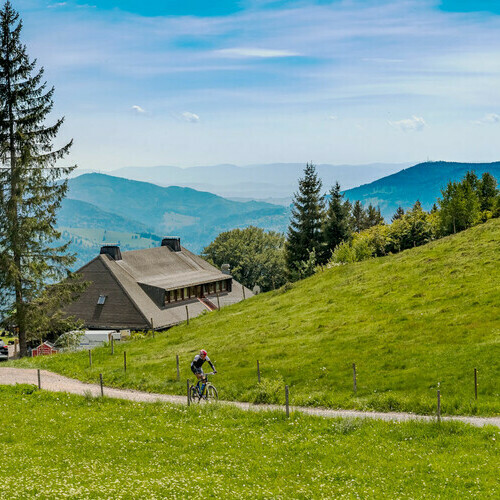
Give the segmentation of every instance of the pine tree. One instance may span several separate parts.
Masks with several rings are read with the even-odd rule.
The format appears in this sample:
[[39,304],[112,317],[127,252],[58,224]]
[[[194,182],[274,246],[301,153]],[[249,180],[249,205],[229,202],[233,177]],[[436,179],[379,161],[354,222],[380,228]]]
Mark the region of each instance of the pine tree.
[[478,191],[480,203],[480,208],[482,211],[489,210],[493,210],[495,203],[496,199],[498,196],[497,182],[495,178],[489,172],[484,172],[478,184]]
[[324,240],[322,229],[325,215],[324,200],[321,194],[322,184],[312,163],[307,163],[303,178],[299,180],[299,190],[294,196],[292,211],[292,216],[288,230],[286,246],[286,259],[288,271],[291,277],[295,276],[302,262],[308,262],[313,251],[316,256],[324,255]]
[[343,202],[343,195],[340,191],[340,186],[337,181],[335,185],[330,191],[330,197],[324,225],[325,251],[326,250],[325,260],[329,259],[333,250],[342,242],[348,240],[350,236],[349,212],[350,204]]
[[352,210],[352,219],[351,217],[352,230],[355,232],[359,232],[367,228],[367,215],[363,207],[363,206],[358,199],[354,204]]
[[405,214],[405,213],[404,209],[400,206],[398,206],[398,207],[391,219],[391,222],[395,222],[394,221],[402,218]]
[[67,183],[59,180],[69,174],[74,167],[57,167],[56,163],[64,157],[71,147],[71,142],[59,149],[54,149],[52,144],[63,122],[63,118],[48,126],[44,123],[53,106],[53,88],[47,89],[47,84],[43,80],[43,68],[36,70],[36,60],[31,61],[20,38],[22,26],[19,16],[8,0],[0,11],[0,206],[0,305],[2,316],[10,315],[10,319],[18,328],[21,357],[27,355],[26,335],[31,317],[36,317],[35,311],[37,299],[42,295],[45,284],[52,283],[51,299],[65,286],[53,286],[62,278],[67,276],[66,269],[73,261],[74,257],[66,254],[68,244],[54,246],[60,234],[55,228],[57,211],[67,190]]
[[366,212],[365,224],[365,228],[367,228],[382,224],[384,224],[384,220],[381,214],[380,208],[378,207],[376,208],[370,203]]

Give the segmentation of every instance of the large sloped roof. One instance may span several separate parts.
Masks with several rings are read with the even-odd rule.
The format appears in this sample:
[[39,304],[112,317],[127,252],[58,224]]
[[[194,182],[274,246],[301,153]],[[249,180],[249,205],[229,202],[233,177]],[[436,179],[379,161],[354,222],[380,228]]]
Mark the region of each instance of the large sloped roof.
[[[195,317],[206,309],[204,305],[196,299],[177,303],[164,307],[159,307],[140,285],[143,284],[166,290],[170,290],[223,280],[232,277],[225,274],[198,256],[181,247],[181,251],[173,251],[167,245],[148,249],[122,252],[120,260],[116,260],[107,254],[100,254],[95,260],[101,261],[143,318],[145,325],[150,326],[152,320],[154,328],[162,328],[178,324],[186,319],[186,306],[188,306],[190,317]],[[241,301],[244,296],[249,297],[254,294],[247,289],[243,292],[242,285],[233,280],[232,291],[221,295],[220,301],[221,306]],[[84,275],[85,265],[81,270]]]

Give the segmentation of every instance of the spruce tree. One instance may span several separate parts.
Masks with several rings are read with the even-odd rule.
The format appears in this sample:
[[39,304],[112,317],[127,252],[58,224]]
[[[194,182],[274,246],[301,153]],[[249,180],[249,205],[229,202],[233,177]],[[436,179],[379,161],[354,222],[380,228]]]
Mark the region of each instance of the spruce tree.
[[366,212],[366,217],[365,228],[367,228],[382,224],[384,224],[384,219],[381,214],[380,208],[378,207],[376,208],[370,203]]
[[367,228],[367,215],[360,201],[356,200],[353,206],[352,211],[352,219],[351,217],[352,230],[355,232],[359,232]]
[[394,221],[402,218],[405,214],[403,207],[399,206],[398,207],[391,219],[391,222],[395,222]]
[[325,248],[326,252],[325,259],[329,259],[333,250],[342,242],[348,240],[350,236],[349,209],[350,205],[343,202],[343,195],[340,191],[340,186],[337,181],[335,185],[330,191],[330,197],[326,214],[324,229]]
[[325,214],[323,196],[321,195],[322,183],[317,175],[315,167],[312,163],[307,163],[303,178],[299,180],[299,190],[294,196],[291,221],[288,229],[286,247],[286,261],[289,274],[291,278],[296,277],[302,262],[309,262],[312,251],[318,257],[324,255],[324,240],[322,229]]
[[26,335],[29,328],[30,318],[37,317],[35,309],[46,284],[52,284],[51,299],[55,298],[65,285],[55,286],[56,282],[67,276],[66,269],[73,261],[73,256],[67,255],[67,245],[56,244],[60,234],[55,228],[57,211],[67,190],[67,183],[59,180],[69,174],[74,167],[59,167],[55,164],[64,157],[71,147],[71,142],[56,150],[52,144],[64,120],[60,119],[47,126],[45,121],[53,106],[53,88],[48,88],[43,79],[43,68],[36,70],[36,60],[30,60],[25,46],[21,41],[22,21],[8,0],[0,11],[0,207],[0,312],[4,318],[8,315],[18,330],[21,357],[27,355]]

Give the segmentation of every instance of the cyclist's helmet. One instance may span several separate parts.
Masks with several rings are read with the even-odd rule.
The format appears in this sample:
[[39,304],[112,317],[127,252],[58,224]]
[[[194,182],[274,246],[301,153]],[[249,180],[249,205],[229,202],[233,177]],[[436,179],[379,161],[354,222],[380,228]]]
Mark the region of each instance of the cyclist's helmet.
[[200,356],[204,358],[207,356],[207,351],[202,349],[201,351],[200,349]]

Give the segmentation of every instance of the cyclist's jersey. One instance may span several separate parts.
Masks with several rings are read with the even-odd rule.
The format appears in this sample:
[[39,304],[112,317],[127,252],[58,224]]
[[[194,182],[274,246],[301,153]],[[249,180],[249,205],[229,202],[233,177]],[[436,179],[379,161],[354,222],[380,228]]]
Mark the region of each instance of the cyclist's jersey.
[[212,370],[215,370],[215,368],[211,361],[209,357],[207,356],[203,359],[200,355],[196,355],[193,360],[191,364],[191,368],[201,369],[205,361],[209,363],[212,368]]

